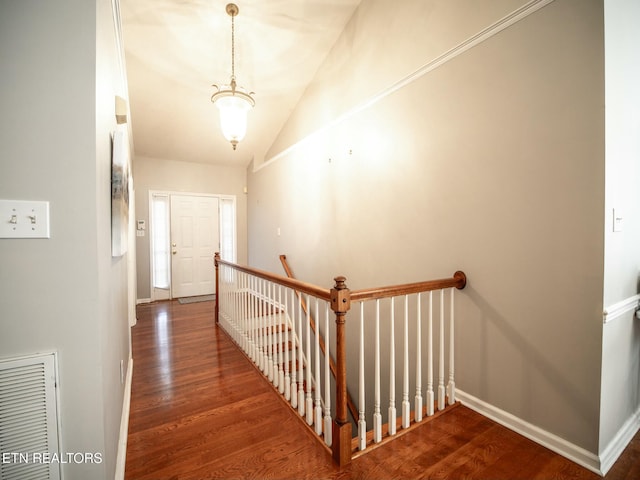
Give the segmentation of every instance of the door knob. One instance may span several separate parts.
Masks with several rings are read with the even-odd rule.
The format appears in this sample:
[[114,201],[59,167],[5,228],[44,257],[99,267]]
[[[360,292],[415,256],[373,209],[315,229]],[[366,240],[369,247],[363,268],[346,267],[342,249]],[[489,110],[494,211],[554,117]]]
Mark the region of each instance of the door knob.
[[178,251],[174,250],[172,252],[173,255],[177,254],[177,252]]
[[172,243],[172,247],[176,247],[178,245],[176,243]]

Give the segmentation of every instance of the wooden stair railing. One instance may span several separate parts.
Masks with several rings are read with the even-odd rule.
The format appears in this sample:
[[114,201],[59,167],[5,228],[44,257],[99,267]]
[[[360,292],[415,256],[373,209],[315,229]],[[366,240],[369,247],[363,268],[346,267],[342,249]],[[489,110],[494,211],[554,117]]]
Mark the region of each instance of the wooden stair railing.
[[[336,360],[338,372],[336,400],[337,408],[333,437],[334,441],[333,450],[334,460],[341,466],[350,463],[353,453],[351,435],[351,425],[346,420],[346,354],[345,321],[346,314],[350,310],[352,302],[360,302],[433,291],[451,288],[462,289],[466,286],[467,280],[463,271],[456,271],[453,277],[428,281],[374,288],[357,290],[352,291],[347,288],[344,277],[337,277],[335,285],[331,292],[331,302],[332,308],[336,314]],[[339,381],[341,375],[344,375],[344,381]],[[396,424],[395,418],[388,421]]]
[[[347,286],[345,277],[336,277],[334,286],[330,290],[292,278],[279,276],[265,271],[235,264],[221,259],[217,252],[215,258],[216,295],[215,314],[216,324],[220,321],[219,300],[219,266],[224,265],[236,270],[285,286],[297,292],[306,293],[320,299],[328,301],[331,309],[336,316],[336,341],[335,376],[336,380],[335,417],[332,422],[332,439],[331,448],[334,459],[341,467],[351,462],[352,454],[352,425],[348,418],[348,404],[346,362],[346,317],[351,307],[351,303],[428,292],[453,288],[463,289],[468,281],[463,271],[456,271],[453,277],[429,281],[351,291]],[[390,422],[397,423],[391,417]]]
[[[316,333],[316,324],[313,315],[309,314],[305,300],[300,293],[296,291],[296,295],[300,302],[304,312],[310,317],[310,325],[315,335]],[[349,392],[347,392],[347,406],[354,422],[357,422],[358,416],[357,408]],[[288,278],[295,278],[291,269],[287,262],[286,255],[282,254],[279,257]],[[336,378],[336,366],[333,358],[329,353],[329,361],[331,374]],[[323,354],[327,355],[325,343],[321,335],[319,341],[320,348]]]

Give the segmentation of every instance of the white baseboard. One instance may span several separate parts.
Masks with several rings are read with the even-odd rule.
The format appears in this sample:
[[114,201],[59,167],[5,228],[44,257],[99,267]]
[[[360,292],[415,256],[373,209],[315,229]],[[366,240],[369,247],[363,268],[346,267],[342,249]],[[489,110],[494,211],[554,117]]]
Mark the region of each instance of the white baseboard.
[[600,469],[600,460],[598,456],[553,434],[542,429],[511,414],[462,391],[456,389],[456,397],[464,405],[527,438],[582,466],[587,469],[600,475],[603,475]]
[[124,480],[125,476],[125,470],[127,443],[129,417],[130,411],[131,390],[132,380],[133,358],[129,358],[125,383],[124,394],[119,437],[116,466],[114,480]]
[[636,434],[640,429],[640,407],[626,422],[607,446],[600,455],[600,468],[603,474],[606,474],[613,465]]
[[137,305],[142,304],[151,303],[151,299],[149,298],[139,298],[141,299],[137,299],[136,302]]

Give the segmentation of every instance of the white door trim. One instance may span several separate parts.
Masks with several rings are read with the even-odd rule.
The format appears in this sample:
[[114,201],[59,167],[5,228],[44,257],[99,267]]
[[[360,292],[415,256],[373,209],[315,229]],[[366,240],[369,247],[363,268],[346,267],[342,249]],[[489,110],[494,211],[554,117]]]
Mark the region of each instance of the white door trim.
[[[151,303],[155,300],[154,295],[153,276],[154,272],[153,267],[153,261],[152,238],[153,231],[152,216],[152,203],[154,195],[166,195],[170,197],[173,195],[184,195],[204,197],[216,197],[220,200],[229,199],[233,200],[234,210],[235,213],[233,225],[234,251],[237,252],[237,196],[228,194],[204,193],[185,191],[181,191],[157,189],[149,189],[148,206],[148,210],[147,214],[148,222],[147,238],[149,255],[149,279],[150,299]],[[170,288],[170,292],[169,296],[172,300],[173,295]],[[222,202],[219,201],[219,209]],[[222,235],[221,229],[219,234]],[[171,247],[170,244],[166,246]]]

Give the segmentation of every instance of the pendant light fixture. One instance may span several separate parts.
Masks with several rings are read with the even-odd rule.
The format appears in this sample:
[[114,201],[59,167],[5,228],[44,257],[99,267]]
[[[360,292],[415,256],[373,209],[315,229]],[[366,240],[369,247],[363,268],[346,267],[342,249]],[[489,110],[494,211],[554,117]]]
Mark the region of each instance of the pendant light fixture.
[[237,145],[244,137],[246,133],[247,119],[247,113],[255,104],[253,97],[253,92],[249,92],[241,87],[237,86],[235,75],[235,27],[234,20],[239,12],[238,6],[230,2],[226,7],[226,12],[231,18],[231,74],[230,85],[212,85],[219,90],[211,96],[211,101],[219,108],[221,128],[224,136],[231,144],[234,150],[236,150]]

